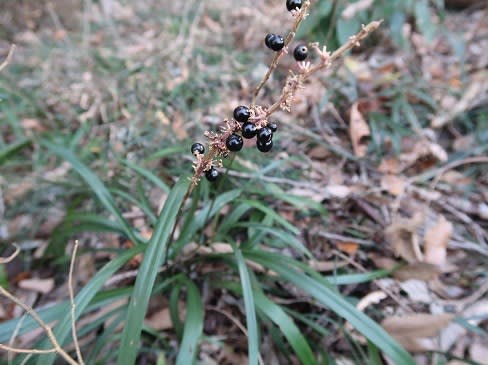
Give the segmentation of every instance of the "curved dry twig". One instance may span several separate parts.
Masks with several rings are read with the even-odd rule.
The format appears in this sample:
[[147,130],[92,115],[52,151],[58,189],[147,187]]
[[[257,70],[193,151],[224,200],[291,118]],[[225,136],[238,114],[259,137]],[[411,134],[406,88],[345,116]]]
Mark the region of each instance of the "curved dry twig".
[[0,72],[9,65],[13,57],[14,51],[15,53],[16,45],[14,44],[12,44],[10,48],[6,58],[0,65]]

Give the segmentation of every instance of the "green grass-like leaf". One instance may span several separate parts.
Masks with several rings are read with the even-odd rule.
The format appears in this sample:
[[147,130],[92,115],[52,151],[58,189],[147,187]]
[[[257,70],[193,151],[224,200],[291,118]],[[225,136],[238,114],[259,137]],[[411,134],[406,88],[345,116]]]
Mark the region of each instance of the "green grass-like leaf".
[[[125,252],[106,264],[90,281],[78,294],[75,299],[76,307],[75,317],[78,318],[84,311],[91,302],[96,294],[102,287],[105,282],[119,269],[129,260],[137,254],[142,252],[145,246],[139,245]],[[71,311],[70,307],[67,307],[64,312],[60,313],[59,319],[59,323],[54,331],[55,336],[62,347],[71,330]],[[40,356],[37,362],[37,365],[52,365],[56,356],[55,354],[48,354],[50,355]],[[43,343],[43,348],[51,348],[50,342],[46,339]]]
[[199,342],[203,332],[204,309],[200,294],[196,285],[188,279],[189,280],[185,280],[187,289],[187,300],[186,315],[182,339],[179,352],[178,353],[176,361],[176,365],[187,365],[194,364],[195,362]]
[[267,317],[279,327],[281,331],[288,341],[296,354],[300,360],[302,364],[311,365],[316,365],[317,363],[312,351],[306,339],[294,322],[282,308],[271,300],[267,298],[261,290],[255,289],[254,292],[254,298],[257,307],[263,315]]
[[346,300],[337,292],[333,290],[316,279],[286,264],[286,261],[281,260],[281,255],[252,251],[244,252],[246,258],[251,260],[275,272],[285,280],[289,281],[346,320],[388,356],[396,364],[414,365],[415,361],[407,351],[403,348],[393,339],[375,322],[363,313],[359,311]]
[[249,274],[246,263],[241,251],[234,245],[233,246],[238,267],[242,288],[246,313],[246,325],[248,334],[248,364],[253,365],[258,365],[259,345],[258,326],[256,317],[254,297]]
[[135,363],[144,318],[159,266],[164,262],[169,238],[173,229],[179,209],[185,194],[188,188],[189,182],[185,177],[182,177],[169,194],[159,218],[154,231],[145,251],[145,255],[137,276],[133,294],[130,302],[118,356],[117,364],[122,365],[131,365]]
[[0,165],[1,165],[12,155],[23,149],[31,143],[31,140],[27,138],[23,138],[13,143],[8,145],[0,150]]
[[122,227],[126,236],[135,243],[140,243],[140,239],[136,235],[128,223],[123,217],[120,211],[116,206],[114,198],[112,196],[101,180],[82,162],[78,158],[71,150],[47,140],[42,140],[40,145],[47,147],[51,152],[68,161],[90,187],[107,210],[114,215],[116,219]]

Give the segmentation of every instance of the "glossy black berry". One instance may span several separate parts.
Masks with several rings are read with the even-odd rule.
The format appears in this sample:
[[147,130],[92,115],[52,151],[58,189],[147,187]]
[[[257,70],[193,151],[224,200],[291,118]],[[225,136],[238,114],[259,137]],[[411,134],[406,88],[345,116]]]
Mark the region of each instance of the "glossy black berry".
[[296,8],[300,9],[302,6],[302,0],[287,0],[286,3],[287,10],[290,11],[296,9]]
[[261,152],[268,152],[272,149],[273,145],[273,141],[271,140],[267,142],[260,142],[258,139],[256,142],[257,149]]
[[241,123],[243,123],[247,122],[250,116],[250,111],[248,107],[244,106],[239,106],[235,108],[233,113],[234,119]]
[[205,172],[205,176],[208,181],[213,182],[217,180],[219,176],[219,171],[212,166],[210,169]]
[[200,143],[194,143],[191,147],[191,153],[194,155],[200,154],[204,154],[205,152],[205,147]]
[[265,38],[265,44],[266,46],[274,51],[280,51],[284,46],[284,40],[282,36],[274,34],[267,34]]
[[254,137],[255,136],[257,132],[257,128],[256,127],[253,123],[247,122],[242,125],[242,137],[249,139]]
[[266,127],[264,127],[259,130],[257,134],[257,140],[261,143],[266,143],[272,140],[273,134],[273,133],[270,128]]
[[236,152],[241,150],[243,146],[243,141],[242,137],[236,134],[233,134],[229,136],[226,141],[226,147],[231,151]]
[[273,133],[277,131],[278,128],[276,123],[275,122],[271,122],[267,124],[267,126]]
[[308,54],[308,50],[306,46],[304,45],[298,45],[294,50],[293,55],[296,61],[303,61],[307,58]]
[[265,45],[269,48],[271,48],[270,42],[272,38],[273,38],[277,35],[273,34],[267,34],[265,37],[265,41],[264,39]]

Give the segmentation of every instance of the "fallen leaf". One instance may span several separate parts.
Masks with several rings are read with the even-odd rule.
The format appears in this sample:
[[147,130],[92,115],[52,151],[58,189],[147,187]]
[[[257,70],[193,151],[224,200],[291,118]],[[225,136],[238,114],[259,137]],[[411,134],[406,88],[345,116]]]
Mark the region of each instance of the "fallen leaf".
[[[173,328],[173,324],[172,322],[169,308],[165,308],[156,312],[149,317],[145,321],[146,325],[150,326],[152,328],[157,331],[166,330]],[[183,317],[179,317],[184,319],[184,314]]]
[[409,351],[416,352],[436,349],[435,343],[430,338],[438,335],[442,329],[446,327],[454,317],[454,315],[445,313],[436,315],[430,314],[413,314],[400,317],[398,316],[388,317],[381,322],[382,327],[393,337]]
[[432,299],[430,293],[430,291],[425,281],[420,280],[416,279],[410,279],[400,283],[399,285],[402,290],[406,292],[410,300],[414,302],[427,303],[431,303]]
[[352,256],[353,255],[356,253],[359,247],[360,246],[356,243],[352,242],[339,242],[336,244],[338,249]]
[[401,170],[401,168],[399,160],[395,158],[386,158],[381,161],[381,162],[377,169],[380,172],[386,174],[398,174]]
[[21,280],[18,284],[19,287],[23,289],[40,293],[45,294],[51,292],[54,287],[54,279],[52,278],[46,279],[30,278],[32,279],[27,279]]
[[382,300],[387,298],[387,295],[382,291],[375,291],[368,294],[364,297],[356,304],[356,308],[360,311],[364,311],[367,307],[373,304],[377,304],[382,301]]
[[350,112],[350,119],[349,132],[351,140],[353,146],[354,154],[359,157],[364,157],[367,152],[367,141],[370,134],[370,130],[369,126],[361,113],[358,108],[358,102],[355,102],[352,106]]
[[394,272],[393,275],[397,280],[403,281],[411,279],[423,280],[424,281],[429,281],[433,280],[437,278],[440,272],[438,266],[427,263],[421,262],[416,262],[402,267]]
[[407,183],[405,179],[399,176],[395,175],[384,175],[381,180],[381,188],[387,191],[394,196],[398,196],[403,194],[407,185]]
[[423,220],[422,213],[416,213],[411,219],[401,218],[396,218],[391,225],[386,228],[385,233],[385,238],[389,241],[396,256],[401,257],[410,263],[422,261],[422,254],[420,250],[419,241],[416,230]]
[[424,242],[424,261],[435,265],[442,266],[446,263],[447,246],[453,230],[453,226],[444,216],[440,216],[439,221],[425,233]]

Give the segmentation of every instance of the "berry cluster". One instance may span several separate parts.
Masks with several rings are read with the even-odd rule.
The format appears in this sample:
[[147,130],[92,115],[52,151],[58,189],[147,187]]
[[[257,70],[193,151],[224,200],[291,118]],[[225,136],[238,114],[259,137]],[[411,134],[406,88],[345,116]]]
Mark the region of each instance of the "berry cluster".
[[[263,108],[254,105],[250,107],[241,105],[235,108],[233,112],[233,121],[225,120],[226,127],[222,128],[222,134],[216,134],[208,133],[205,135],[211,139],[210,148],[214,152],[210,158],[204,160],[205,148],[201,143],[194,143],[191,147],[191,152],[197,159],[196,168],[196,172],[204,172],[207,180],[214,181],[218,180],[219,172],[215,165],[213,158],[221,156],[226,157],[229,152],[237,152],[241,150],[244,144],[243,138],[248,139],[256,138],[256,146],[259,151],[265,153],[270,151],[273,146],[273,136],[277,129],[277,124],[273,122],[268,121],[268,116]],[[288,38],[285,40],[283,36],[272,33],[265,35],[264,44],[273,51],[287,53],[285,42],[289,42]],[[294,49],[293,56],[297,62],[303,61],[307,58],[308,50],[305,45],[299,45]],[[300,10],[303,4],[303,0],[286,0],[286,8],[295,16]],[[217,163],[221,167],[221,162]]]

